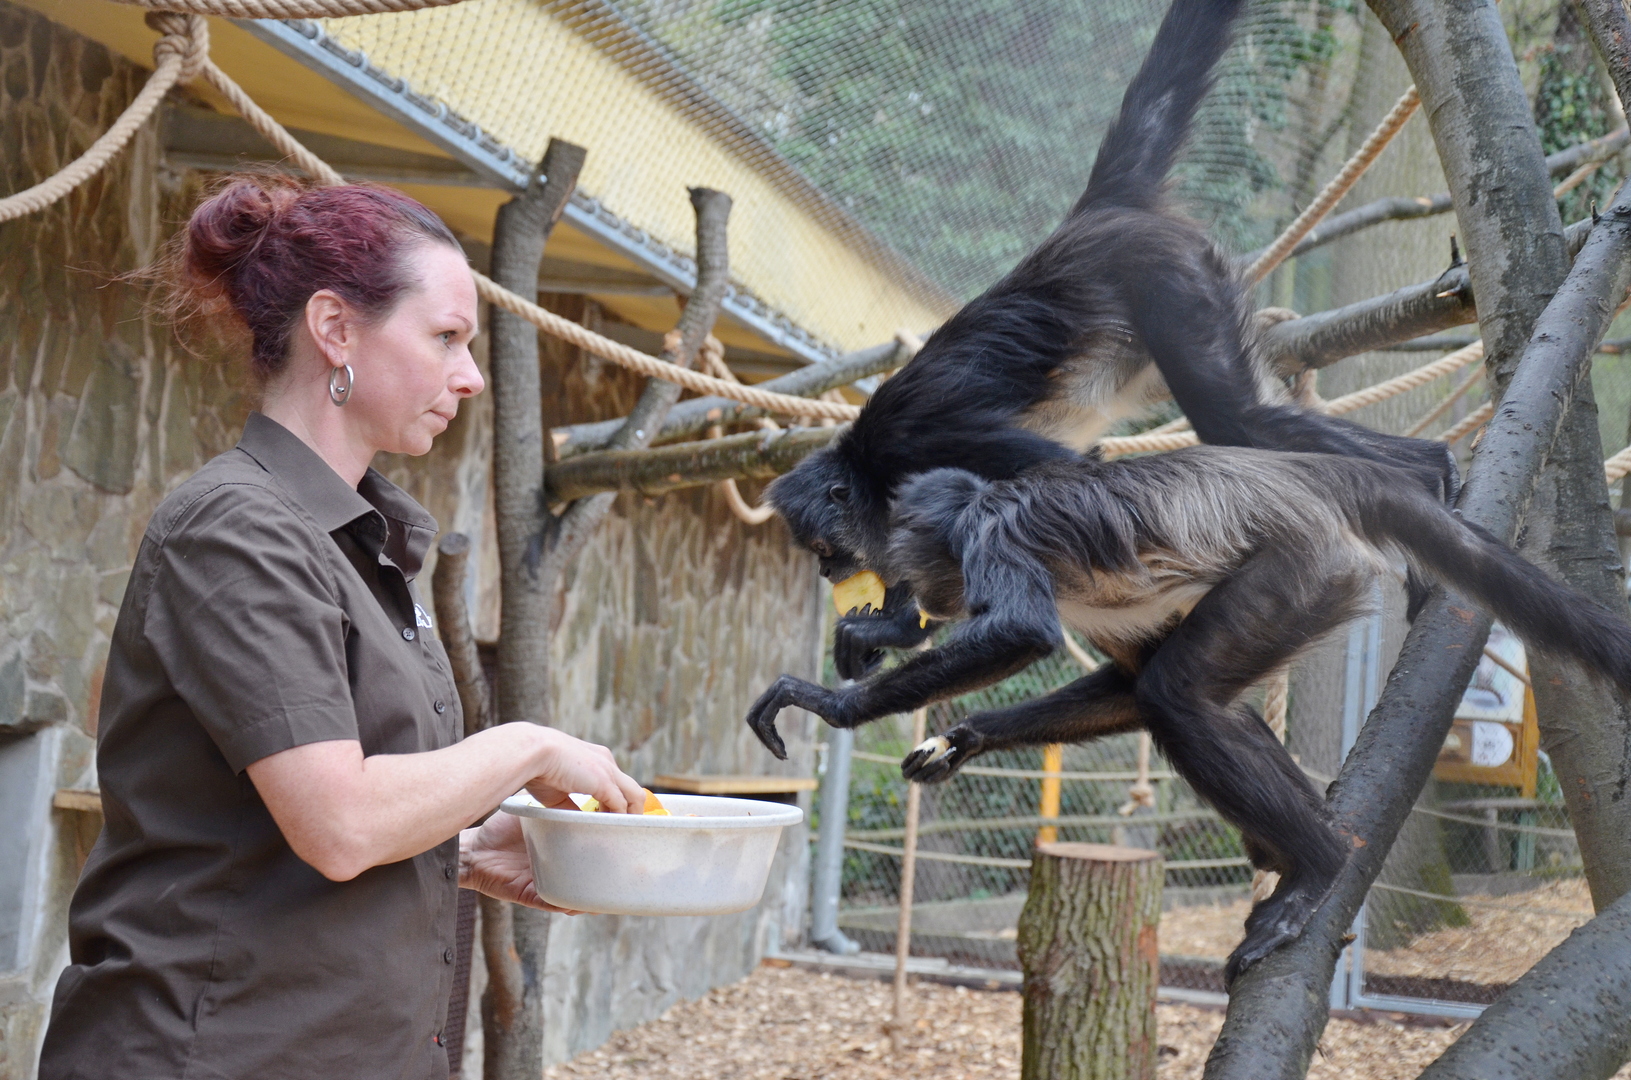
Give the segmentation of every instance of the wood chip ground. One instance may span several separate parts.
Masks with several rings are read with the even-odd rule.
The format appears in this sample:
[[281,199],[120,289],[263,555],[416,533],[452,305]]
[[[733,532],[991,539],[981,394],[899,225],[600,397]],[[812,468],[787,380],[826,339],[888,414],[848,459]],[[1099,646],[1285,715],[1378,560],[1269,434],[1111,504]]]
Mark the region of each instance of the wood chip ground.
[[[742,982],[716,990],[700,1000],[676,1005],[660,1019],[618,1034],[601,1048],[545,1071],[546,1080],[892,1080],[1015,1080],[1019,1074],[1021,999],[1014,991],[975,991],[929,983],[912,985],[913,1018],[897,1051],[882,1026],[891,1013],[891,989],[885,982],[763,966]],[[1413,1025],[1384,1019],[1362,1023],[1334,1019],[1327,1028],[1309,1080],[1405,1080],[1415,1078],[1463,1029]],[[1197,1080],[1224,1016],[1220,1011],[1173,1004],[1159,1005],[1160,1080]],[[1615,1080],[1631,1080],[1630,1068]]]

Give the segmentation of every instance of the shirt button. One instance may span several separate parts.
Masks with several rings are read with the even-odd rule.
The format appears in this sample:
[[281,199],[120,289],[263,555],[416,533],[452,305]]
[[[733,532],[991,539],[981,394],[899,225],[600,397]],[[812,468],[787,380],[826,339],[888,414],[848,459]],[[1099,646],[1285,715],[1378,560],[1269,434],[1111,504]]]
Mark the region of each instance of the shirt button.
[[413,641],[416,636],[414,629],[411,627],[404,627],[402,631],[402,637],[408,641]]
[[434,711],[438,714],[444,714],[446,710],[446,704],[441,700],[436,700],[433,705]]
[[455,953],[453,948],[446,948],[443,953],[443,958],[446,963],[453,964],[455,957]]
[[455,867],[451,864],[446,864],[444,867],[444,877],[450,880],[454,878],[455,874]]

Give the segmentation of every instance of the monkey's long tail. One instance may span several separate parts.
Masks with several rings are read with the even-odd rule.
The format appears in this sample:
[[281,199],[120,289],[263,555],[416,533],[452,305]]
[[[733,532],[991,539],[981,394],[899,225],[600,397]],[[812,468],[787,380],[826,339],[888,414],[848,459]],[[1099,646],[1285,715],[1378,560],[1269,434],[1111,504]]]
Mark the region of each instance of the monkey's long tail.
[[1230,28],[1246,0],[1172,0],[1149,52],[1124,96],[1120,112],[1102,140],[1086,191],[1073,208],[1073,215],[1098,204],[1152,210],[1160,204],[1164,181],[1187,137],[1196,109],[1213,84],[1212,70],[1230,42]]
[[1631,694],[1631,623],[1568,586],[1559,583],[1484,530],[1463,521],[1401,478],[1392,490],[1374,492],[1360,512],[1361,525],[1368,538],[1396,543],[1416,567],[1482,606],[1537,651],[1571,658]]

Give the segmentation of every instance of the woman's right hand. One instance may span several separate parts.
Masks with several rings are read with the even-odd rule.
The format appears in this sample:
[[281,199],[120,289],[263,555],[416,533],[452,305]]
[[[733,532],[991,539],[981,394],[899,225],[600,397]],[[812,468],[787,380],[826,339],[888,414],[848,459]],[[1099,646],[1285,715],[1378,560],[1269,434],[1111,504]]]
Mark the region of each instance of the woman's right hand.
[[619,769],[611,751],[606,747],[580,740],[552,728],[534,727],[543,743],[539,751],[539,772],[525,784],[527,790],[546,807],[566,808],[575,806],[568,797],[569,791],[592,795],[606,812],[641,814],[644,804],[644,791],[638,783]]

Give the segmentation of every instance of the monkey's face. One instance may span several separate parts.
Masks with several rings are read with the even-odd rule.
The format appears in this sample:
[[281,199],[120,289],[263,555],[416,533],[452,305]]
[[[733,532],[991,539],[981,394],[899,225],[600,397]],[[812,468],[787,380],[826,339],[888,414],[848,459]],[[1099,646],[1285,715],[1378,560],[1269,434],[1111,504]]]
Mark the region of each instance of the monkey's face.
[[868,569],[878,571],[886,535],[887,508],[871,496],[869,487],[834,447],[826,447],[804,459],[798,466],[771,484],[765,497],[787,524],[796,541],[819,557],[821,575],[836,583]]

